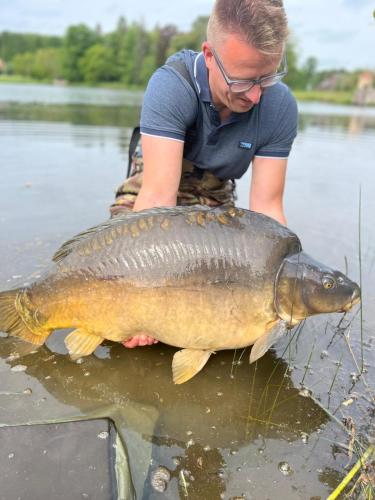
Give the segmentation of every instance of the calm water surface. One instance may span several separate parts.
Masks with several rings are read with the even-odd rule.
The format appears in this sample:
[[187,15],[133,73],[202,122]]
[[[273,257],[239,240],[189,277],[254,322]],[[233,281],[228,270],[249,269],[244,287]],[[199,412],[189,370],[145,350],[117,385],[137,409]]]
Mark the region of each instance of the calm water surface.
[[[291,337],[282,341],[255,366],[248,366],[249,350],[221,352],[212,358],[202,373],[181,387],[171,383],[171,359],[175,350],[163,345],[130,350],[108,343],[79,365],[68,360],[63,342],[64,332],[55,333],[44,348],[19,360],[8,359],[14,341],[3,338],[0,347],[0,424],[17,424],[92,416],[112,416],[128,449],[130,472],[138,498],[188,498],[192,499],[271,498],[305,499],[312,497],[326,498],[347,472],[349,435],[341,422],[352,417],[358,441],[364,449],[369,441],[374,441],[375,321],[374,219],[375,207],[375,110],[316,104],[300,104],[300,131],[290,159],[285,199],[288,224],[299,236],[306,251],[320,261],[348,273],[356,282],[362,280],[363,305],[345,317],[334,315],[311,318]],[[29,282],[40,274],[59,245],[72,235],[107,218],[114,191],[125,175],[129,135],[138,120],[141,94],[133,92],[44,86],[0,85],[0,290]],[[170,469],[172,479],[163,495],[152,490],[149,479],[160,464]],[[249,174],[238,182],[238,205],[247,207]],[[361,365],[362,355],[366,372],[364,379],[356,380],[357,364]],[[11,367],[21,363],[26,366],[25,372],[13,372]],[[22,394],[25,388],[31,388],[31,394]]]

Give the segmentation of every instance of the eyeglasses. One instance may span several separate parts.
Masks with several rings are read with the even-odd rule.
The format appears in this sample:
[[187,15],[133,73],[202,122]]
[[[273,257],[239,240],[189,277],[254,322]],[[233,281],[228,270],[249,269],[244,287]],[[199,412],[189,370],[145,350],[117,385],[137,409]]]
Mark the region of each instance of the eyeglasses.
[[211,47],[212,54],[231,92],[236,93],[243,93],[248,91],[256,85],[259,85],[262,89],[270,87],[281,81],[283,77],[287,74],[288,71],[287,64],[286,54],[285,51],[280,65],[281,71],[277,72],[273,74],[262,77],[258,79],[238,80],[233,80],[228,77],[225,71],[222,63],[215,50]]

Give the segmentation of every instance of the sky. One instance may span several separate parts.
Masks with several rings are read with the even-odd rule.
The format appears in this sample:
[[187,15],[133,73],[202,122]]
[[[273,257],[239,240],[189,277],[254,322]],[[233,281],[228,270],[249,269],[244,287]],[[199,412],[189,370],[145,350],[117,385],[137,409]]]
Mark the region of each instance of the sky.
[[[129,21],[143,21],[148,29],[156,25],[175,24],[182,30],[188,30],[195,18],[201,15],[209,15],[214,0],[55,0],[0,0],[0,31],[28,32],[62,35],[68,26],[82,22],[93,28],[99,23],[104,32],[114,31],[119,16],[124,16]],[[283,0],[288,16],[290,29],[299,49],[299,61],[303,62],[308,56],[315,56],[319,61],[318,69],[337,68],[345,68],[349,69],[364,68],[375,69],[375,19],[373,15],[375,8],[375,0]]]

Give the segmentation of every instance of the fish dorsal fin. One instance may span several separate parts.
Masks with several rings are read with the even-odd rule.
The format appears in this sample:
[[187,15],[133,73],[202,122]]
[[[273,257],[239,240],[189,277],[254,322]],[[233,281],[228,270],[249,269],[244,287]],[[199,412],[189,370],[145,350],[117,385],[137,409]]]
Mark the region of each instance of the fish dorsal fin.
[[271,346],[275,344],[279,338],[280,338],[286,333],[287,329],[287,322],[281,320],[268,332],[260,337],[256,341],[252,347],[250,355],[250,363],[252,363],[261,357],[269,350]]
[[127,234],[131,235],[132,231],[142,230],[142,227],[151,228],[153,218],[157,216],[175,216],[183,214],[189,215],[190,213],[215,210],[206,206],[197,205],[190,207],[167,207],[147,209],[137,212],[133,212],[121,213],[114,217],[98,225],[92,227],[78,234],[66,242],[57,250],[52,259],[57,264],[75,250],[82,249],[83,256],[89,242],[93,249],[99,248],[107,244],[117,238]]
[[213,351],[190,349],[184,349],[175,353],[172,364],[173,380],[175,384],[181,384],[187,381],[197,374],[205,365]]

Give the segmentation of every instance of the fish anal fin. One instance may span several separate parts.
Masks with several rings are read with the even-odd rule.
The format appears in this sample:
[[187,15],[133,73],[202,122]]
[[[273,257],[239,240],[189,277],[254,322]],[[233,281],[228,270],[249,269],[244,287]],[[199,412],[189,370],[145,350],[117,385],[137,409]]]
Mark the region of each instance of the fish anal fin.
[[205,365],[213,351],[189,349],[184,349],[175,353],[174,355],[172,364],[173,380],[175,384],[181,384],[187,381],[197,374]]
[[269,350],[271,346],[275,344],[279,338],[280,338],[286,333],[287,329],[287,323],[284,321],[279,321],[274,327],[265,334],[258,338],[252,347],[250,355],[250,363],[252,363],[261,357]]
[[82,329],[76,329],[69,334],[65,339],[65,344],[72,359],[75,360],[83,356],[91,355],[104,339],[98,335],[88,332]]

